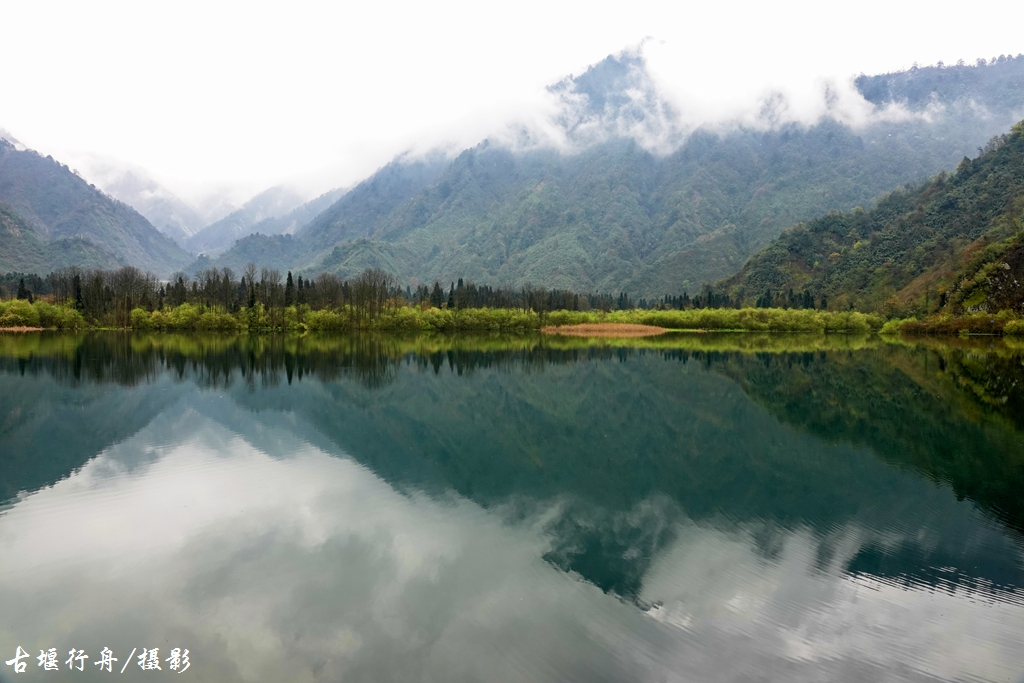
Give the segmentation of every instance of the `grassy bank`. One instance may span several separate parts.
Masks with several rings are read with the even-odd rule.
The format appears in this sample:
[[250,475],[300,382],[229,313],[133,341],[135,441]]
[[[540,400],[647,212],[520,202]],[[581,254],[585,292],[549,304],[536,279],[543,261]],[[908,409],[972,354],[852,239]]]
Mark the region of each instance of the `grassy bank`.
[[[185,303],[176,307],[153,311],[137,308],[130,312],[128,329],[144,331],[196,331],[249,332],[280,331],[344,332],[360,330],[402,332],[456,332],[460,331],[518,333],[565,325],[618,323],[659,327],[672,330],[844,333],[864,333],[878,331],[885,321],[878,316],[852,312],[831,312],[802,309],[724,309],[592,311],[556,311],[539,313],[531,310],[475,308],[458,309],[399,306],[385,309],[372,317],[352,307],[330,310],[311,310],[306,306],[293,306],[269,312],[260,304],[233,312],[220,308]],[[87,320],[73,308],[44,302],[10,301],[0,303],[0,327],[41,327],[51,329],[93,329],[100,326]]]
[[913,336],[926,335],[1003,335],[1013,337],[1024,337],[1024,319],[1008,310],[997,313],[971,313],[960,316],[944,315],[932,316],[921,320],[915,319],[895,319],[887,321],[880,330],[880,334],[891,335],[900,334]]
[[[220,307],[186,303],[153,311],[137,308],[126,316],[130,324],[121,328],[142,331],[274,332],[278,331],[340,333],[359,331],[417,332],[475,332],[520,334],[548,327],[617,324],[642,325],[682,331],[727,331],[831,333],[861,334],[875,332],[887,335],[951,335],[986,334],[1024,337],[1024,318],[1007,310],[996,314],[974,313],[961,316],[939,315],[924,319],[895,319],[887,321],[879,315],[799,309],[730,308],[677,310],[571,311],[538,312],[518,309],[390,307],[372,316],[349,305],[339,309],[311,310],[307,305],[268,310],[260,304],[230,312]],[[93,320],[89,320],[72,307],[41,301],[0,301],[0,329],[35,328],[66,330],[111,329]]]

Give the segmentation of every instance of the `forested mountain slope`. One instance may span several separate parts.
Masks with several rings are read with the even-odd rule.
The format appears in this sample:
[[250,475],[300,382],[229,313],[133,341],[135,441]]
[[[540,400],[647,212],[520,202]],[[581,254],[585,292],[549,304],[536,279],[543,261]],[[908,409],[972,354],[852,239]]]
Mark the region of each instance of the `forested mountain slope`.
[[33,228],[7,205],[0,201],[0,272],[46,273],[67,266],[75,265],[85,268],[115,268],[122,265],[113,255],[80,238],[63,238],[49,242],[40,239]]
[[191,236],[185,241],[185,246],[194,253],[217,254],[227,249],[237,240],[254,232],[254,226],[263,221],[283,216],[302,204],[302,197],[290,190],[280,187],[274,187],[260,193],[248,201],[240,208],[222,219],[207,226]]
[[[573,153],[535,147],[518,151],[487,141],[446,162],[397,160],[357,187],[292,238],[247,238],[215,263],[236,268],[251,260],[261,265],[314,272],[325,268],[346,276],[369,266],[385,267],[404,281],[465,278],[493,284],[516,285],[527,283],[580,290],[627,291],[638,297],[697,290],[701,283],[728,276],[788,226],[835,209],[848,211],[903,183],[920,181],[968,156],[994,134],[1006,130],[1024,106],[1024,59],[1005,59],[992,65],[915,69],[910,73],[858,78],[858,86],[877,110],[856,128],[827,116],[811,127],[794,123],[695,130],[669,155],[621,132],[635,125],[665,126],[672,108],[654,98],[636,54],[610,58],[552,89],[574,103],[559,120],[567,140],[587,142]],[[673,132],[656,129],[661,140],[673,140]]]
[[0,139],[0,200],[29,225],[42,242],[55,242],[64,238],[81,238],[114,255],[122,262],[161,274],[167,274],[186,265],[192,258],[169,238],[158,231],[134,209],[103,194],[57,161],[30,150],[20,151],[8,141]]
[[870,211],[834,212],[792,228],[749,260],[740,273],[719,285],[734,296],[747,301],[766,292],[808,291],[815,300],[825,296],[831,308],[869,310],[901,315],[931,313],[939,309],[954,313],[969,311],[1024,310],[1024,122],[1020,122],[1008,134],[992,139],[977,159],[964,158],[952,174],[942,173],[932,180],[888,195]]
[[989,61],[980,58],[974,65],[957,64],[953,66],[915,67],[905,71],[869,76],[863,74],[855,79],[856,88],[866,100],[879,107],[899,103],[912,111],[920,111],[940,105],[945,106],[968,103],[992,113],[1021,110],[1021,92],[1024,88],[1024,58],[1002,55]]
[[[232,248],[214,261],[202,257],[192,267],[227,266],[239,271],[250,261],[262,266],[296,270],[309,265],[329,251],[320,245],[332,245],[366,236],[366,228],[432,184],[448,164],[443,155],[435,154],[412,160],[400,158],[388,164],[327,207],[318,211],[314,220],[297,231],[304,239],[293,239],[291,234],[277,235],[255,234],[241,240]],[[375,245],[373,253],[359,264],[386,267],[396,264],[379,262],[378,252],[388,249],[388,245]],[[366,265],[356,265],[354,272],[362,269]],[[395,266],[390,272],[397,274],[401,271]]]

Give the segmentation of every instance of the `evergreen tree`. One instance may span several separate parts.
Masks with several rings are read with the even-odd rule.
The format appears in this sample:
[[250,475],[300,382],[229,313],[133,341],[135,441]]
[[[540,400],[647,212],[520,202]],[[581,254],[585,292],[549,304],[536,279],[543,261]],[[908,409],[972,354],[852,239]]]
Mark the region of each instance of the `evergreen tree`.
[[285,289],[285,307],[293,305],[294,299],[295,287],[291,271],[287,271],[287,275]]
[[76,273],[72,279],[73,286],[74,306],[77,311],[84,311],[84,303],[80,275]]
[[440,309],[444,302],[444,297],[442,288],[440,286],[439,282],[435,281],[434,285],[429,298],[430,303],[432,307]]
[[454,308],[455,304],[455,299],[454,301],[455,293],[455,283],[453,282],[451,286],[448,298],[447,306],[449,309]]
[[19,279],[19,283],[16,296],[18,300],[28,299],[30,295],[26,287],[25,282],[23,277]]

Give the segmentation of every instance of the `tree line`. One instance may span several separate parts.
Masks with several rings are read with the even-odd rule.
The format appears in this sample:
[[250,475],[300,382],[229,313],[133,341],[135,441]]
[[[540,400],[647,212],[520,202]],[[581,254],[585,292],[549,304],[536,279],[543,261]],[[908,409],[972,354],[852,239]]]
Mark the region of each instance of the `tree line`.
[[[461,278],[445,287],[439,282],[401,287],[396,278],[380,268],[369,268],[349,280],[325,271],[311,278],[249,264],[237,275],[231,268],[207,269],[190,276],[180,271],[166,281],[132,266],[111,270],[65,267],[42,276],[36,274],[10,273],[0,276],[0,298],[32,300],[39,295],[56,304],[75,308],[89,323],[115,327],[130,327],[132,310],[141,309],[148,312],[173,309],[185,304],[234,314],[247,309],[266,317],[267,327],[283,327],[288,309],[344,311],[355,328],[371,323],[390,309],[406,306],[443,309],[511,309],[542,313],[556,311],[674,310],[740,308],[740,302],[706,285],[698,294],[666,295],[661,300],[634,299],[626,293],[581,293],[563,289],[537,287],[528,284],[520,287],[497,287],[476,284]],[[756,301],[759,308],[818,308],[809,293],[766,293]]]

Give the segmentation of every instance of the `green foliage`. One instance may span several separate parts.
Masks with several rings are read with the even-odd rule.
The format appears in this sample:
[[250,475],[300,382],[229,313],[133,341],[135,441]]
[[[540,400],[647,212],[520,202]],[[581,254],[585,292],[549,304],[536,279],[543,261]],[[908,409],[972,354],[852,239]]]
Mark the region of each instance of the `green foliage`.
[[884,324],[879,331],[879,334],[887,336],[896,335],[900,334],[905,321],[901,319],[891,319]]
[[[163,320],[163,316],[156,312],[152,314],[144,309],[140,308],[134,308],[130,314],[130,325],[132,329],[139,330],[150,330],[157,326],[153,316],[159,316],[158,321],[165,324]],[[162,329],[165,326],[161,325]]]
[[0,328],[24,327],[66,330],[81,329],[85,327],[85,322],[80,313],[72,308],[61,306],[56,306],[44,301],[37,301],[30,303],[26,300],[13,300],[9,301],[0,301]]
[[32,304],[25,300],[14,300],[6,302],[0,302],[0,328],[5,327],[40,327],[40,317],[37,308]]
[[890,320],[881,330],[881,334],[932,335],[953,335],[968,336],[972,334],[983,335],[1013,334],[1012,330],[1016,329],[1021,321],[1017,314],[1010,311],[1002,311],[995,313],[979,312],[956,315],[948,313],[937,314],[921,319]]
[[86,325],[83,317],[80,312],[71,307],[54,305],[44,301],[36,301],[33,305],[39,315],[39,325],[45,329],[68,330],[84,329]]
[[1024,320],[1020,319],[1008,322],[1003,329],[1003,333],[1008,336],[1024,336]]
[[718,285],[734,297],[747,302],[767,289],[780,291],[790,288],[809,291],[814,297],[827,297],[831,308],[875,311],[890,315],[927,315],[940,309],[952,313],[1009,309],[1024,312],[1024,248],[1021,216],[1024,211],[1024,134],[1018,126],[1013,133],[993,140],[976,160],[963,159],[955,174],[942,174],[926,183],[892,192],[870,211],[834,212],[790,229],[748,261],[741,272]]
[[[548,327],[586,323],[624,323],[657,326],[676,330],[838,333],[860,334],[878,331],[884,323],[881,317],[855,312],[834,312],[788,309],[697,309],[680,311],[635,309],[620,311],[561,311],[541,312],[511,308],[446,308],[399,306],[385,309],[377,317],[367,320],[351,305],[336,309],[311,310],[305,305],[289,307],[271,315],[260,302],[231,314],[222,307],[187,303],[152,311],[137,307],[130,311],[127,327],[140,331],[280,331],[347,332],[359,330],[405,332],[479,332],[520,334]],[[0,326],[18,326],[75,329],[86,327],[81,314],[71,306],[14,300],[0,303]]]
[[150,312],[138,307],[131,311],[130,328],[140,331],[156,330],[173,331],[238,331],[246,328],[246,313],[243,311],[236,315],[231,315],[222,309],[202,307],[188,303],[184,303],[178,306]]

